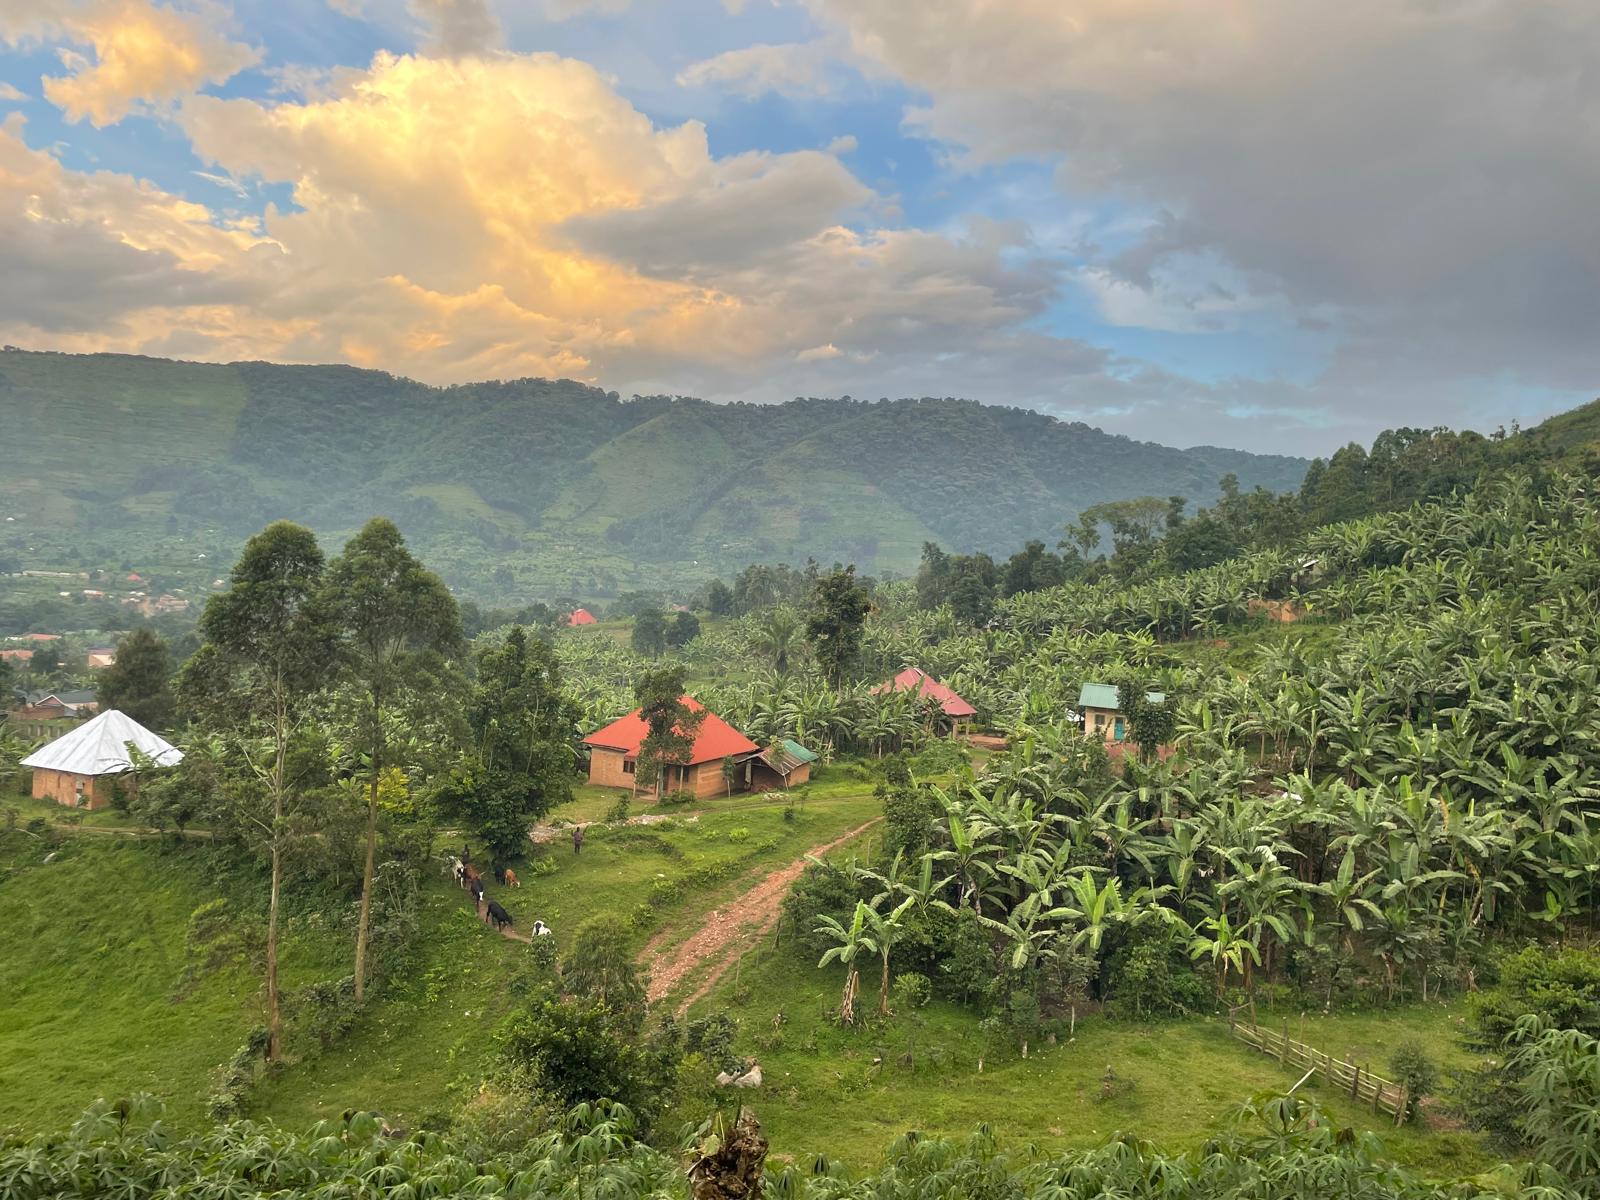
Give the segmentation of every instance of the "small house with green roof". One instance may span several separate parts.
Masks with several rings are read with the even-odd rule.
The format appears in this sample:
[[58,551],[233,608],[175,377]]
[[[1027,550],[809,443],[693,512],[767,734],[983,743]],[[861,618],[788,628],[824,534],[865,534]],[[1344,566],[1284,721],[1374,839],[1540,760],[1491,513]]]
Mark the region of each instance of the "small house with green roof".
[[[1077,706],[1082,717],[1084,732],[1105,742],[1120,743],[1128,739],[1130,730],[1127,718],[1120,708],[1117,687],[1101,683],[1084,683],[1081,687]],[[1147,703],[1158,704],[1165,702],[1165,693],[1149,692],[1145,695]]]
[[795,741],[783,739],[758,753],[750,762],[750,785],[753,790],[763,791],[789,788],[809,781],[813,764],[820,758],[817,754]]

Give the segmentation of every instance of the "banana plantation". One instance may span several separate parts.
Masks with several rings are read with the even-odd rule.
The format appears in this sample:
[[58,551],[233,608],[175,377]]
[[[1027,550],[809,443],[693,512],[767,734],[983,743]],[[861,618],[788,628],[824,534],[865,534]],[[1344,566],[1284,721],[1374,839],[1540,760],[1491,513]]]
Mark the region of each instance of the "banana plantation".
[[[1586,480],[1511,477],[1458,500],[1326,528],[1297,545],[1130,589],[1072,585],[1005,600],[990,629],[962,629],[946,610],[917,612],[905,584],[880,586],[856,685],[834,690],[790,648],[782,673],[765,653],[773,641],[759,614],[700,638],[687,652],[707,703],[758,739],[796,738],[835,754],[877,755],[922,744],[932,728],[927,703],[905,693],[873,694],[871,684],[911,664],[955,687],[1011,745],[972,775],[922,785],[930,829],[859,888],[880,926],[890,913],[969,912],[988,930],[1015,987],[1037,992],[1053,963],[1105,956],[1130,936],[1161,937],[1201,967],[1219,997],[1287,983],[1331,1001],[1354,988],[1400,1000],[1472,985],[1496,932],[1593,935],[1600,870],[1600,682],[1600,516]],[[1071,709],[1081,682],[1134,676],[1178,698],[1178,733],[1172,758],[1134,760],[1116,774],[1086,741]],[[1291,601],[1325,637],[1267,642],[1247,662],[1197,669],[1176,651],[1239,631],[1254,600]],[[627,708],[628,652],[592,639],[563,644],[586,710],[596,721]]]

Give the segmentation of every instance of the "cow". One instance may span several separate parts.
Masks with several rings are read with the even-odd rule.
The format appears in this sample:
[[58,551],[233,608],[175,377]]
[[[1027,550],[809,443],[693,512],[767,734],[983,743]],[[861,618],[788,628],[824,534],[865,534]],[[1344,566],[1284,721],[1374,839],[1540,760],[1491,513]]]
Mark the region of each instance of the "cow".
[[487,907],[487,919],[498,931],[513,927],[513,922],[511,916],[498,902],[490,900]]
[[449,875],[459,887],[464,886],[466,866],[459,857],[451,857],[448,866]]
[[535,936],[550,936],[554,933],[549,926],[545,924],[542,920],[536,919],[533,925],[532,931]]
[[464,867],[462,879],[462,885],[471,892],[476,884],[481,887],[481,876],[475,867],[469,864]]
[[506,884],[506,871],[504,867],[497,862],[493,868],[493,873],[497,883],[503,886]]
[[514,888],[520,888],[520,881],[514,870],[506,868],[504,872],[504,884],[509,887]]

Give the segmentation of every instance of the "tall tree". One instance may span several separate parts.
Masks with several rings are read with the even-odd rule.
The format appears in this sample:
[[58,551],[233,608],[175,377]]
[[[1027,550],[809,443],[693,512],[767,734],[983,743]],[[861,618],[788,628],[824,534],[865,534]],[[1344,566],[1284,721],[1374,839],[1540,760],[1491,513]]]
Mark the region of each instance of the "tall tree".
[[293,753],[309,715],[309,700],[326,676],[335,641],[321,601],[325,559],[310,529],[279,520],[249,540],[231,575],[229,589],[210,598],[199,622],[204,645],[185,667],[182,690],[196,701],[191,707],[197,719],[231,735],[231,750],[239,756],[255,786],[239,789],[246,822],[262,834],[270,862],[270,895],[266,937],[267,1057],[272,1062],[281,1057],[282,1021],[278,972],[278,928],[283,869],[304,763]]
[[98,709],[103,712],[116,708],[143,725],[158,730],[169,729],[174,713],[175,701],[171,687],[171,669],[168,649],[164,641],[150,629],[137,629],[126,635],[117,643],[114,664],[100,673],[96,696]]
[[836,686],[841,683],[859,658],[866,616],[871,607],[866,591],[857,583],[853,565],[820,577],[813,590],[812,606],[807,625],[807,633],[814,655],[828,677]]
[[636,652],[654,657],[661,655],[668,646],[668,627],[665,615],[659,608],[651,607],[638,613],[635,618],[631,636],[631,645]]
[[720,580],[713,579],[710,584],[707,593],[707,610],[714,616],[731,616],[735,609],[735,597],[731,589]]
[[450,653],[460,645],[462,634],[458,607],[445,585],[411,555],[396,525],[384,518],[374,518],[346,545],[342,554],[330,564],[326,579],[328,609],[339,629],[340,661],[362,697],[360,733],[368,761],[368,795],[363,876],[355,952],[354,994],[357,1004],[364,1000],[376,847],[379,783],[386,764],[386,718],[390,704],[408,686],[422,658]]
[[435,792],[435,804],[467,821],[497,857],[510,856],[524,847],[529,826],[553,807],[570,799],[574,776],[578,707],[563,695],[560,670],[553,647],[541,637],[531,637],[519,626],[513,626],[502,645],[481,649],[477,662],[477,679],[466,714],[473,741],[471,751]]
[[636,773],[637,783],[653,788],[659,797],[667,765],[686,762],[692,750],[705,710],[692,710],[684,701],[685,674],[682,666],[674,664],[644,674],[636,683],[635,696],[647,733],[640,747]]

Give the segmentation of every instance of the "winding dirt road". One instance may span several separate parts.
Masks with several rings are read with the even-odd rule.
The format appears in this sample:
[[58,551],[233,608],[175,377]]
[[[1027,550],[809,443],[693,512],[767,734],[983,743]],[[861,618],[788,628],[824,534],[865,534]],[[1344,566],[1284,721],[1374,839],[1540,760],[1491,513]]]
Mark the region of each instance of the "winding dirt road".
[[638,963],[649,968],[648,1000],[653,1004],[671,994],[690,976],[698,976],[699,984],[675,1008],[679,1015],[708,993],[750,944],[771,931],[776,925],[785,896],[812,856],[821,857],[855,838],[882,820],[876,817],[828,843],[817,846],[795,861],[767,875],[750,889],[707,914],[701,929],[674,948],[667,947],[674,933],[667,930],[651,939],[639,955]]

